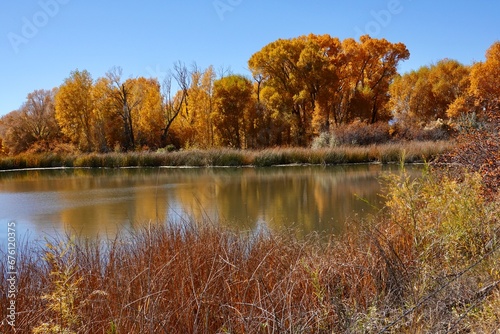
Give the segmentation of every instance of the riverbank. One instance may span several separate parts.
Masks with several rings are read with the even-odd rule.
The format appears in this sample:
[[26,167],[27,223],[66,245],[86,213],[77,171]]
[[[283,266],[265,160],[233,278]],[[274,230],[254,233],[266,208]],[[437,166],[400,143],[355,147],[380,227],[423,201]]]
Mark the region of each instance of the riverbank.
[[[113,240],[94,242],[66,237],[48,240],[45,246],[25,243],[17,246],[16,278],[9,281],[7,261],[0,262],[0,287],[15,286],[15,326],[19,333],[155,333],[167,332],[240,333],[332,333],[377,333],[496,332],[500,317],[499,222],[500,206],[498,201],[488,202],[481,194],[481,178],[477,175],[465,175],[461,181],[427,172],[418,181],[406,174],[387,178],[386,208],[374,218],[354,224],[343,234],[326,240],[318,234],[299,240],[292,233],[273,233],[263,229],[246,233],[238,233],[223,228],[216,222],[187,221],[183,224],[154,224]],[[7,319],[10,294],[0,293],[1,319]],[[11,329],[5,320],[0,326],[0,331],[6,333]],[[0,255],[7,256],[2,248]]]
[[450,151],[454,143],[447,141],[405,142],[366,146],[345,146],[323,149],[295,148],[277,148],[258,150],[215,149],[207,150],[190,150],[171,152],[136,152],[99,154],[95,153],[74,155],[53,153],[35,154],[25,154],[12,157],[0,157],[0,170],[60,167],[104,167],[109,168],[132,167],[157,167],[162,166],[177,167],[181,166],[200,167],[226,166],[231,167],[253,166],[262,167],[277,165],[300,164],[324,164],[328,165],[354,163],[388,163],[405,161],[409,163],[429,161],[441,154]]

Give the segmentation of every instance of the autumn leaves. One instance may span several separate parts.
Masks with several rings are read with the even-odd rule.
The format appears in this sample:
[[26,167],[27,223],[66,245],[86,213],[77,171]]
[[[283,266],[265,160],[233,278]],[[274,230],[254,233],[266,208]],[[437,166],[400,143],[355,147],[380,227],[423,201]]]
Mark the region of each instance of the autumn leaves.
[[362,36],[359,42],[352,39],[341,41],[328,35],[310,35],[287,40],[278,40],[266,46],[251,57],[249,63],[253,76],[262,86],[259,99],[271,114],[274,122],[279,123],[284,130],[284,139],[270,144],[285,145],[309,145],[314,135],[331,130],[333,126],[353,122],[356,118],[369,123],[391,119],[391,113],[387,107],[389,86],[397,71],[398,62],[409,58],[409,52],[403,43],[391,43],[384,39],[373,39],[368,36]]
[[230,147],[243,149],[282,146],[310,146],[314,138],[331,132],[339,126],[354,123],[374,124],[381,121],[386,127],[389,120],[397,121],[399,126],[423,126],[440,118],[446,121],[477,108],[481,101],[496,99],[500,94],[500,43],[496,43],[488,50],[486,62],[467,66],[449,58],[400,76],[397,72],[398,64],[410,57],[409,52],[404,44],[363,36],[358,41],[349,38],[342,41],[329,35],[310,35],[289,39],[280,39],[266,45],[248,60],[252,79],[241,75],[224,73],[217,74],[212,67],[201,69],[195,66],[189,69],[179,61],[164,81],[143,77],[124,79],[119,68],[115,68],[95,81],[86,70],[72,72],[60,87],[50,90],[40,90],[29,94],[26,103],[19,109],[0,119],[0,135],[3,145],[3,153],[16,154],[25,151],[52,150],[59,145],[72,145],[76,150],[102,152],[144,149],[154,150],[168,145],[178,148],[193,148]]

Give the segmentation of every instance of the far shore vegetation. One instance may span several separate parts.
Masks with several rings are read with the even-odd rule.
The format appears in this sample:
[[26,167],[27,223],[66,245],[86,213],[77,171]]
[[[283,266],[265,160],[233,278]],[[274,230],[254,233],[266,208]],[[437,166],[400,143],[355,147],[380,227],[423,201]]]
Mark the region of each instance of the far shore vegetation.
[[246,166],[263,167],[279,165],[304,164],[329,165],[359,163],[397,163],[402,161],[410,163],[431,161],[439,155],[450,151],[453,146],[453,142],[448,141],[426,142],[391,143],[365,146],[342,146],[331,148],[273,148],[257,150],[218,149],[200,150],[196,149],[171,152],[160,150],[155,152],[91,153],[70,154],[60,153],[45,153],[23,154],[11,157],[0,157],[0,170],[64,167],[102,167],[109,168],[132,167],[241,167]]
[[[485,110],[485,104],[498,98],[498,65],[500,61],[500,42],[493,43],[486,53],[486,61],[465,65],[451,59],[444,59],[409,73],[398,73],[398,65],[411,56],[403,42],[395,43],[365,35],[358,40],[311,34],[289,39],[280,39],[270,43],[251,56],[248,62],[251,77],[209,67],[205,69],[177,62],[161,83],[158,78],[124,78],[120,67],[111,68],[104,76],[94,79],[87,70],[74,70],[59,87],[36,90],[30,93],[20,107],[0,118],[0,157],[4,157],[2,168],[34,167],[48,165],[98,166],[157,165],[267,165],[277,163],[331,163],[385,161],[398,160],[402,155],[394,153],[398,146],[404,146],[410,160],[427,159],[434,155],[427,147],[434,144],[419,141],[451,141],[456,134],[481,125],[478,115]],[[307,148],[321,149],[308,154],[303,153]],[[172,154],[155,154],[162,151],[177,151]],[[294,158],[296,151],[300,157]]]

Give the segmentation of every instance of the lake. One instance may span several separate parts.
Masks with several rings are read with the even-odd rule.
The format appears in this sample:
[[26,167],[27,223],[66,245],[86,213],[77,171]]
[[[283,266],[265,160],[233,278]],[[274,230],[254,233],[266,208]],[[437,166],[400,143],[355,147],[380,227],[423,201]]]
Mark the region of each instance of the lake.
[[[381,204],[379,176],[384,172],[399,173],[399,165],[361,165],[331,166],[297,166],[254,168],[144,168],[122,169],[67,169],[0,172],[0,240],[6,240],[8,223],[15,222],[18,237],[39,238],[47,235],[51,236],[68,231],[91,237],[101,234],[112,236],[120,231],[132,229],[151,222],[211,221],[237,229],[250,230],[265,226],[274,231],[293,226],[303,235],[313,231],[332,233],[341,233],[347,221],[354,223],[377,209],[372,206]],[[409,170],[418,173],[419,166],[407,166]]]

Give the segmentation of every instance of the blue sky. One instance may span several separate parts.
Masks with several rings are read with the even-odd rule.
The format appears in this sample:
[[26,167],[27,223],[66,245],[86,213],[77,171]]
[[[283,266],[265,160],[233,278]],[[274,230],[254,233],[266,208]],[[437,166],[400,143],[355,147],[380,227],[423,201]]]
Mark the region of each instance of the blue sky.
[[289,38],[311,33],[332,35],[343,39],[351,37],[358,38],[361,33],[368,33],[374,37],[405,43],[411,54],[411,58],[400,66],[400,71],[405,72],[444,58],[456,59],[465,64],[483,60],[486,49],[500,38],[500,1],[494,0],[465,1],[395,0],[350,1],[344,0],[288,1],[258,0],[159,0],[134,1],[120,0],[16,0],[0,2],[0,116],[22,106],[27,94],[36,89],[49,89],[60,85],[74,69],[88,70],[96,80],[114,66],[122,66],[125,77],[147,76],[160,77],[179,60],[189,65],[195,61],[200,69],[212,65],[217,69],[230,67],[232,72],[247,75],[247,60],[265,45],[279,38]]

